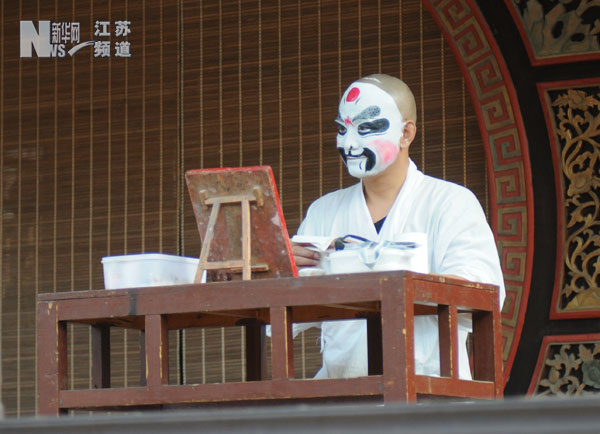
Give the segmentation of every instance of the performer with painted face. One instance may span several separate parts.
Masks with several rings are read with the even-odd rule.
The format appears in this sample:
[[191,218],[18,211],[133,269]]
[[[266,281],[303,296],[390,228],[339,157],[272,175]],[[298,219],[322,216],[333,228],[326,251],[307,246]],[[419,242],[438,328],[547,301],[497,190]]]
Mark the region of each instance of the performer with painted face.
[[[338,128],[337,147],[351,175],[361,180],[350,187],[327,194],[312,203],[298,231],[300,235],[330,236],[341,237],[351,233],[375,241],[396,241],[408,233],[421,233],[427,240],[429,272],[462,278],[472,281],[495,284],[500,287],[500,307],[505,297],[504,283],[495,241],[480,204],[472,192],[459,185],[424,175],[409,158],[409,148],[416,134],[416,106],[413,94],[404,82],[388,75],[378,74],[362,78],[351,84],[341,98],[336,123]],[[315,378],[341,378],[367,375],[366,324],[362,319],[321,323],[323,366]],[[439,361],[437,323],[436,317],[420,316],[415,318],[415,359],[417,374],[439,375]],[[293,251],[297,265],[302,267],[318,265],[319,254],[300,245],[293,245]],[[465,344],[461,345],[459,353],[459,376],[468,380],[471,376]],[[464,342],[471,327],[470,318],[459,318],[459,338]]]
[[377,86],[366,83],[358,82],[347,90],[340,103],[338,117],[336,121],[338,128],[337,147],[351,175],[360,178],[380,174],[396,161],[401,145],[399,140],[402,136],[406,123],[392,97]]

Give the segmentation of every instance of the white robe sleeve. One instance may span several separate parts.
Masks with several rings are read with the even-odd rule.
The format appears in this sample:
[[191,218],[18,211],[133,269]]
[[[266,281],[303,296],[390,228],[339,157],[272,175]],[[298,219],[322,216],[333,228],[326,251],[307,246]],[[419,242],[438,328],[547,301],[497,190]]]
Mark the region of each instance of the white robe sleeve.
[[466,189],[460,188],[456,194],[449,197],[440,211],[439,220],[438,238],[435,243],[437,268],[436,273],[447,275],[453,275],[477,282],[494,284],[499,286],[499,304],[501,308],[505,297],[504,283],[496,244],[482,208],[474,194]]

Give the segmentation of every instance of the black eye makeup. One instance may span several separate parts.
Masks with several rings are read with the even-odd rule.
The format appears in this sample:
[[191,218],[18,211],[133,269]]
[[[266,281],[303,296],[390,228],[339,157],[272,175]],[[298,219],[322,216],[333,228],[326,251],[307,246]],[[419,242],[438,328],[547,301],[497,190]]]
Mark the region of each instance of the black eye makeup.
[[378,119],[373,121],[364,122],[358,125],[358,133],[361,135],[375,134],[379,134],[383,133],[389,129],[390,122],[386,119]]
[[[357,131],[360,135],[381,134],[387,131],[391,125],[387,118],[376,119],[381,113],[381,109],[377,106],[369,106],[356,115],[351,121],[352,125],[357,125]],[[347,131],[346,123],[338,113],[338,118],[334,120],[338,130],[338,135],[345,135]]]

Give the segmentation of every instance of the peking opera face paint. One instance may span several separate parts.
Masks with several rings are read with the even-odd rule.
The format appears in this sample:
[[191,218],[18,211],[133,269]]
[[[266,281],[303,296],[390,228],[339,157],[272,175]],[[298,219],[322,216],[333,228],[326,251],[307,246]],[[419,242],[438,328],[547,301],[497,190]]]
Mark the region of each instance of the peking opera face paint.
[[370,83],[355,82],[347,89],[342,98],[339,105],[338,117],[335,121],[338,128],[337,140],[337,147],[351,175],[360,178],[375,175],[382,172],[394,162],[398,156],[404,125],[403,118],[392,97],[380,88]]

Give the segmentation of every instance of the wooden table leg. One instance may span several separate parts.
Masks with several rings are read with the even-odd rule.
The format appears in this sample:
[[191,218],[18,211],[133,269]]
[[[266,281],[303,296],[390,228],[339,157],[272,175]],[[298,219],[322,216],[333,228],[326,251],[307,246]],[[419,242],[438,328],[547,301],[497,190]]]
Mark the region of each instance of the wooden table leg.
[[146,381],[148,386],[167,385],[169,380],[168,357],[168,334],[166,316],[157,314],[155,315],[145,315],[145,322],[146,372]]
[[91,379],[92,381],[92,388],[96,389],[103,388],[110,388],[111,383],[110,356],[110,328],[108,325],[100,324],[91,326],[92,365]]
[[493,320],[493,316],[492,312],[474,312],[473,317],[473,380],[494,381],[495,379],[494,351],[491,351],[494,347]]
[[503,394],[503,372],[502,357],[500,313],[497,308],[493,311],[482,311],[473,313],[473,380],[490,381],[495,383],[494,398],[502,398]]
[[39,302],[37,316],[37,342],[38,358],[37,362],[38,382],[38,415],[59,415],[68,411],[59,407],[60,397],[60,391],[67,388],[67,330],[66,323],[58,321],[56,302]]
[[456,306],[438,305],[438,325],[439,339],[440,361],[440,376],[447,377],[458,378],[458,344],[458,319]]
[[272,329],[272,338],[271,342],[272,346],[271,356],[272,362],[272,376],[273,380],[286,380],[294,377],[293,350],[292,327],[292,313],[291,308],[285,307],[275,307],[270,309],[270,313]]
[[146,334],[144,330],[140,331],[139,343],[140,365],[140,386],[147,386],[146,375]]
[[413,320],[414,306],[412,300],[412,290],[404,283],[404,295],[401,288],[397,288],[398,282],[394,286],[390,285],[382,288],[383,296],[381,302],[382,330],[382,338],[385,345],[382,350],[383,356],[384,402],[394,401],[407,402],[416,402],[416,393],[414,383],[414,353],[413,346],[408,344],[413,340],[414,335]]
[[[497,304],[492,311],[492,327],[493,343],[494,365],[495,396],[496,399],[502,398],[504,393],[504,373],[503,368],[504,368],[502,356],[502,336],[501,313]],[[498,300],[497,289],[493,294],[493,300]]]

